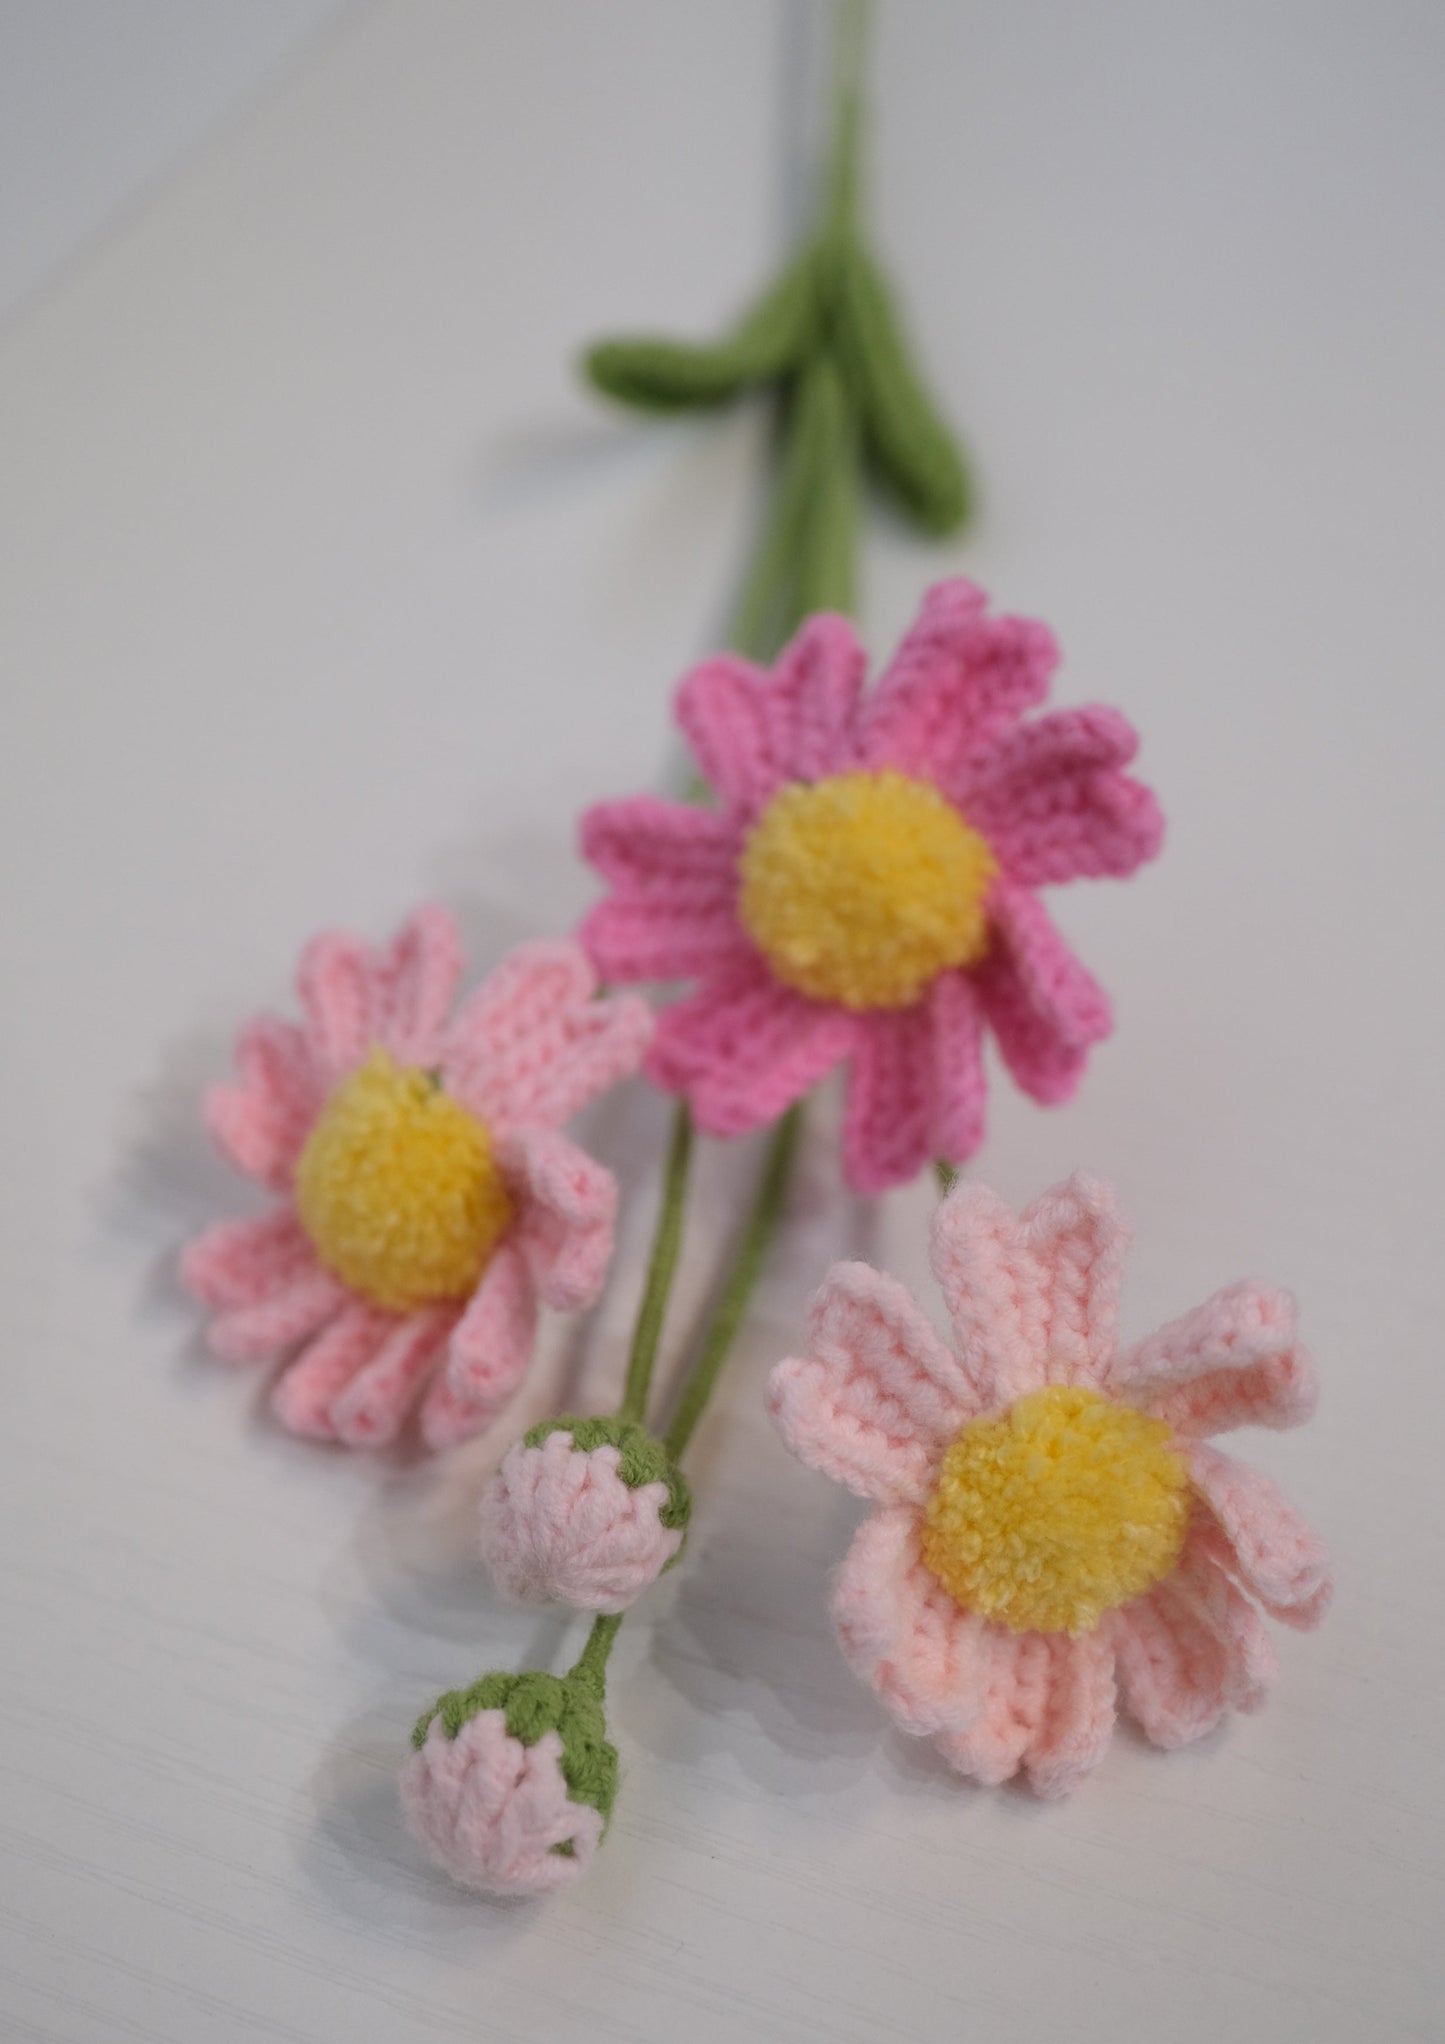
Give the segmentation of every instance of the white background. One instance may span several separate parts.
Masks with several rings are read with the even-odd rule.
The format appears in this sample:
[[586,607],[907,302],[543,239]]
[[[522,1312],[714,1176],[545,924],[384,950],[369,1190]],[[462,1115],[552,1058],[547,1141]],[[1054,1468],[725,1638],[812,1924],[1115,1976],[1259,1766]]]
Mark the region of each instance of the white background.
[[[1321,1524],[1338,1555],[1338,1607],[1320,1635],[1286,1636],[1271,1708],[1174,1757],[1121,1735],[1099,1777],[1064,1808],[960,1787],[842,1672],[822,1606],[856,1509],[787,1461],[759,1413],[759,1387],[831,1255],[863,1247],[924,1287],[925,1187],[867,1216],[836,1195],[827,1115],[819,1116],[792,1230],[695,1455],[702,1505],[688,1565],[623,1630],[608,1708],[627,1772],[612,1833],[587,1885],[547,1906],[488,1907],[435,1878],[399,1827],[391,1782],[415,1711],[484,1668],[560,1661],[563,1627],[497,1607],[470,1553],[476,1485],[515,1429],[565,1395],[602,1403],[619,1378],[666,1115],[637,1088],[594,1115],[589,1135],[623,1171],[628,1218],[614,1287],[584,1336],[560,1326],[512,1419],[444,1468],[318,1452],[268,1425],[261,1382],[208,1361],[170,1272],[186,1234],[250,1201],[198,1134],[197,1101],[252,1007],[283,1004],[300,942],[328,921],[383,934],[425,892],[458,905],[478,968],[518,934],[564,926],[593,893],[570,842],[585,801],[657,783],[672,758],[664,711],[674,677],[717,637],[757,509],[764,421],[638,424],[588,401],[568,369],[582,340],[619,324],[706,332],[755,287],[787,241],[819,17],[806,8],[696,0],[391,0],[348,13],[261,102],[35,297],[0,340],[0,530],[5,1002],[0,1324],[0,2032],[9,2040],[813,2040],[1379,2040],[1439,2038],[1445,1985],[1441,1380],[1442,406],[1445,15],[1427,0],[884,4],[876,43],[873,211],[939,382],[981,465],[987,514],[966,543],[932,551],[881,519],[870,535],[865,621],[881,653],[933,575],[961,567],[1062,637],[1061,700],[1111,699],[1138,721],[1172,836],[1146,876],[1057,895],[1058,915],[1115,996],[1121,1024],[1074,1107],[1046,1115],[997,1088],[984,1171],[1020,1199],[1080,1163],[1114,1176],[1137,1224],[1130,1332],[1254,1270],[1296,1287],[1325,1388],[1314,1427],[1239,1443]],[[754,1158],[707,1158],[673,1350],[705,1293]]]

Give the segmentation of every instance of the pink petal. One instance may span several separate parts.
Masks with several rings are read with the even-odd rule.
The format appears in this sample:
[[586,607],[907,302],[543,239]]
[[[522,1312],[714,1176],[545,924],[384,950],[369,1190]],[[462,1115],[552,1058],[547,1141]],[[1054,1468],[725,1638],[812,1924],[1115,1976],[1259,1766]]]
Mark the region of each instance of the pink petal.
[[207,1339],[214,1353],[227,1361],[246,1362],[271,1359],[315,1332],[348,1297],[345,1287],[314,1263],[281,1291],[255,1303],[223,1312],[211,1322]]
[[271,1409],[284,1426],[297,1435],[327,1440],[336,1438],[330,1409],[338,1394],[371,1359],[396,1324],[396,1316],[355,1297],[347,1301],[278,1380],[271,1397]]
[[819,613],[807,619],[777,661],[772,680],[772,704],[778,754],[789,779],[814,780],[851,769],[858,763],[857,734],[858,710],[866,669],[866,654],[851,623],[839,614]]
[[1328,1555],[1319,1538],[1265,1475],[1202,1443],[1196,1443],[1187,1451],[1191,1478],[1214,1523],[1205,1530],[1206,1547],[1272,1615],[1300,1629],[1311,1629],[1324,1616],[1332,1589]]
[[442,1302],[405,1315],[390,1330],[373,1357],[335,1398],[328,1414],[338,1439],[350,1446],[381,1446],[395,1439],[420,1388],[460,1317],[456,1306]]
[[1284,1428],[1300,1424],[1314,1413],[1317,1391],[1314,1369],[1306,1350],[1296,1342],[1296,1303],[1288,1292],[1249,1279],[1219,1292],[1197,1309],[1168,1324],[1121,1356],[1110,1375],[1113,1390],[1165,1420],[1181,1435],[1209,1435],[1247,1424]]
[[922,1503],[929,1493],[944,1445],[979,1408],[975,1388],[902,1284],[861,1262],[833,1265],[809,1312],[807,1356],[779,1362],[769,1381],[768,1407],[790,1449],[806,1463],[863,1496],[883,1504]]
[[841,1647],[855,1673],[872,1686],[901,1728],[915,1735],[926,1735],[968,1724],[979,1710],[980,1641],[984,1622],[955,1603],[919,1558],[916,1512],[906,1506],[876,1512],[861,1525],[835,1578],[830,1606]]
[[238,1168],[278,1191],[284,1191],[324,1098],[325,1082],[314,1061],[307,1038],[299,1028],[268,1015],[257,1015],[240,1030],[236,1055],[239,1083],[214,1086],[206,1097],[206,1121],[213,1137]]
[[1036,1199],[1019,1217],[1020,1235],[1040,1268],[1043,1317],[1041,1336],[1050,1382],[1094,1386],[1102,1382],[1114,1357],[1119,1293],[1130,1233],[1118,1213],[1111,1188],[1101,1180],[1078,1174]]
[[965,780],[969,766],[1028,707],[1042,699],[1059,655],[1051,633],[1042,624],[1010,617],[988,618],[984,593],[962,578],[938,584],[927,592],[920,613],[865,709],[861,751],[868,766],[895,767],[934,782],[951,795]]
[[1091,1046],[1108,1035],[1113,1021],[1108,997],[1069,949],[1037,899],[1022,889],[997,881],[990,900],[992,947],[974,973],[975,984],[1006,1065],[1020,1088],[1042,1104],[1057,1104],[1069,1098],[1077,1087]]
[[856,1019],[845,1010],[809,1000],[774,981],[761,961],[750,957],[746,964],[712,977],[694,996],[663,1011],[645,1070],[657,1085],[688,1094],[698,1126],[715,1135],[736,1135],[773,1122],[848,1053],[856,1038]]
[[315,1057],[333,1081],[360,1064],[377,1039],[380,1010],[377,962],[371,947],[360,937],[344,930],[320,933],[305,946],[298,973],[298,991],[307,1019],[308,1034]]
[[459,1396],[453,1388],[444,1369],[434,1375],[423,1396],[419,1415],[420,1431],[426,1446],[435,1451],[440,1451],[468,1440],[485,1430],[495,1416],[496,1407],[485,1401],[474,1401]]
[[1023,1238],[1019,1220],[1000,1197],[981,1184],[960,1180],[935,1211],[931,1235],[930,1266],[942,1289],[952,1319],[956,1348],[982,1407],[1003,1404],[1044,1383],[1047,1359],[1043,1347],[1045,1312],[1043,1273]]
[[1246,1714],[1260,1708],[1279,1670],[1274,1649],[1259,1612],[1210,1555],[1206,1540],[1191,1535],[1171,1580],[1174,1589],[1218,1641],[1226,1656],[1224,1690],[1228,1706]]
[[555,1310],[572,1311],[591,1305],[600,1292],[611,1256],[618,1197],[616,1178],[565,1137],[553,1131],[527,1131],[499,1148],[499,1161],[522,1201],[522,1217],[515,1235],[543,1303]]
[[1042,1797],[1053,1800],[1068,1794],[1100,1765],[1112,1738],[1116,1716],[1115,1648],[1107,1632],[1098,1631],[1082,1637],[1051,1635],[1049,1685],[1043,1712],[1024,1759],[1031,1786]]
[[531,1360],[537,1325],[537,1292],[522,1253],[514,1243],[505,1240],[492,1256],[478,1288],[453,1333],[446,1371],[447,1380],[459,1400],[494,1412],[513,1395]]
[[595,804],[582,817],[579,836],[582,853],[604,878],[619,888],[656,890],[675,906],[735,892],[734,867],[742,838],[737,823],[718,811],[648,795]]
[[194,1295],[211,1308],[226,1308],[249,1305],[283,1288],[316,1261],[310,1244],[291,1206],[280,1206],[259,1217],[217,1224],[188,1244],[181,1258],[181,1278]]
[[728,810],[754,817],[787,776],[786,762],[781,758],[766,672],[737,656],[724,654],[700,664],[684,678],[676,694],[675,715],[704,777]]
[[1160,850],[1164,819],[1152,791],[1118,771],[1137,752],[1138,738],[1129,722],[1112,708],[1090,706],[1053,713],[1007,733],[984,761],[961,799],[970,822],[984,834],[1012,880],[1031,887],[1085,877],[1125,877]]
[[1036,1633],[1015,1634],[995,1625],[980,1625],[974,1643],[979,1665],[979,1707],[971,1722],[938,1738],[939,1749],[954,1768],[983,1785],[992,1787],[1012,1778],[1043,1726],[1052,1684],[1053,1664],[1050,1636]]
[[706,904],[679,906],[667,900],[629,892],[595,905],[583,919],[577,935],[603,978],[613,983],[690,979],[747,956],[749,945],[735,914],[734,890],[730,883],[726,892]]
[[933,1094],[934,1032],[930,1007],[922,1001],[910,1009],[871,1012],[858,1018],[856,1040],[849,1071],[843,1141],[845,1174],[854,1189],[869,1196],[911,1181],[928,1161],[933,1135]]
[[1154,1745],[1173,1750],[1201,1737],[1214,1728],[1228,1709],[1236,1687],[1231,1649],[1204,1620],[1196,1603],[1170,1578],[1103,1621],[1114,1644],[1122,1704]]
[[439,904],[422,904],[405,923],[376,968],[377,1035],[399,1064],[428,1068],[438,1064],[441,1035],[457,990],[463,964],[461,940],[453,915]]
[[933,1145],[936,1156],[957,1166],[967,1161],[982,1144],[985,1128],[986,1087],[982,1057],[981,1009],[969,976],[961,971],[941,974],[932,991]]

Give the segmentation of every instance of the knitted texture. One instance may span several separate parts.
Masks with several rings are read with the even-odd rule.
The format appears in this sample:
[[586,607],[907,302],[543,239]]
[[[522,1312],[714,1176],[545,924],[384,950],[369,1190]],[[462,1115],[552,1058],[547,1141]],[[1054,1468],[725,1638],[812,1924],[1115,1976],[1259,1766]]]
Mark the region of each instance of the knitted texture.
[[654,1080],[687,1096],[700,1127],[727,1136],[769,1123],[839,1061],[849,1062],[844,1164],[854,1186],[871,1193],[910,1179],[931,1156],[962,1162],[983,1137],[982,1033],[990,1028],[1015,1082],[1041,1103],[1067,1100],[1111,1021],[1108,999],[1058,934],[1035,889],[1082,876],[1126,876],[1158,850],[1164,825],[1153,794],[1122,771],[1137,750],[1134,731],[1115,710],[1093,706],[1022,719],[1045,696],[1057,651],[1042,624],[989,614],[980,590],[960,579],[936,586],[877,687],[864,697],[865,654],[845,619],[824,613],[807,621],[770,673],[732,655],[707,661],[683,680],[676,715],[718,804],[706,809],[645,796],[596,806],[582,819],[582,849],[612,889],[584,920],[580,937],[607,980],[697,980],[697,990],[662,1013],[647,1065]]
[[1119,1699],[1155,1744],[1177,1746],[1263,1701],[1275,1668],[1259,1609],[1297,1628],[1318,1624],[1330,1598],[1329,1562],[1317,1537],[1267,1479],[1229,1458],[1202,1438],[1243,1423],[1290,1427],[1310,1417],[1316,1389],[1289,1295],[1258,1283],[1238,1284],[1139,1344],[1119,1350],[1115,1325],[1126,1233],[1104,1184],[1076,1176],[1016,1215],[983,1186],[959,1182],[934,1216],[931,1261],[951,1316],[953,1342],[945,1344],[902,1285],[861,1263],[835,1265],[810,1310],[808,1353],[778,1364],[769,1383],[769,1408],[792,1452],[878,1507],[858,1531],[835,1580],[831,1607],[843,1654],[907,1732],[934,1737],[955,1768],[985,1783],[1023,1772],[1041,1795],[1064,1794],[1103,1758]]
[[481,1554],[499,1588],[513,1597],[551,1599],[591,1612],[616,1613],[626,1609],[679,1555],[692,1507],[688,1486],[661,1444],[637,1424],[619,1419],[564,1416],[536,1427],[511,1449],[483,1493],[480,1508]]
[[273,1410],[295,1432],[361,1446],[391,1441],[415,1406],[425,1440],[435,1448],[476,1433],[514,1392],[531,1357],[539,1305],[574,1311],[597,1297],[611,1254],[617,1198],[616,1180],[559,1132],[565,1119],[639,1064],[651,1033],[651,1014],[637,996],[597,999],[595,971],[576,944],[544,941],[519,947],[453,1012],[462,959],[457,927],[444,908],[421,907],[383,952],[344,932],[318,936],[303,953],[298,982],[303,1024],[261,1015],[240,1032],[237,1081],[214,1088],[206,1104],[212,1134],[234,1163],[279,1197],[262,1217],[219,1224],[190,1244],[181,1259],[184,1282],[214,1313],[208,1336],[215,1353],[234,1362],[293,1357],[273,1392]]

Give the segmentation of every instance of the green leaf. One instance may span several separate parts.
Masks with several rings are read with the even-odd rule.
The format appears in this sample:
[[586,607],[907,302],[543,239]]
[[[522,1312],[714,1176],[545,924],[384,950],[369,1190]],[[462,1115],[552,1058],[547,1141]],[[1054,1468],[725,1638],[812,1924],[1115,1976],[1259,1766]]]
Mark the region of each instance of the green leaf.
[[818,291],[810,252],[788,267],[727,338],[713,345],[692,345],[647,337],[615,339],[595,344],[584,357],[583,371],[596,388],[616,400],[641,409],[664,412],[721,405],[748,386],[777,378],[796,364],[807,351],[816,322]]
[[835,275],[838,344],[861,412],[868,453],[911,515],[928,531],[941,537],[959,529],[972,509],[972,487],[958,444],[930,396],[915,365],[891,288],[866,250],[854,240],[839,253]]

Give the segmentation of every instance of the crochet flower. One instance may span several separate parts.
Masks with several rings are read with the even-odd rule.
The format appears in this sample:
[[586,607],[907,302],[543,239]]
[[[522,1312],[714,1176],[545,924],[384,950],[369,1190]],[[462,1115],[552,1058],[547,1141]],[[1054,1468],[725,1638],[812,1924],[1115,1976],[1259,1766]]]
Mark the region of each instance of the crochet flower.
[[262,1014],[240,1032],[237,1083],[215,1087],[206,1101],[210,1130],[234,1163],[280,1197],[264,1216],[214,1226],[185,1250],[182,1277],[214,1314],[209,1344],[228,1361],[261,1360],[299,1351],[272,1395],[276,1413],[293,1431],[361,1446],[390,1441],[418,1401],[423,1437],[435,1448],[477,1432],[513,1393],[531,1357],[539,1304],[574,1311],[596,1299],[611,1255],[617,1195],[614,1177],[558,1132],[569,1115],[638,1065],[652,1030],[650,1012],[636,996],[600,1000],[587,957],[568,940],[517,947],[453,1014],[462,956],[455,921],[442,907],[422,906],[382,953],[348,933],[323,933],[305,949],[297,979],[304,1025]]
[[679,1555],[691,1511],[690,1488],[660,1442],[634,1422],[603,1417],[565,1416],[538,1424],[511,1449],[483,1493],[480,1510],[481,1554],[499,1588],[513,1597],[555,1600],[583,1610],[611,1614],[625,1610]]
[[1253,1281],[1237,1284],[1130,1349],[1116,1348],[1115,1319],[1126,1232],[1102,1183],[1075,1177],[1017,1216],[982,1185],[960,1184],[936,1212],[931,1260],[952,1317],[953,1346],[945,1346],[902,1285],[860,1263],[835,1265],[811,1310],[809,1355],[780,1363],[770,1381],[770,1409],[793,1453],[878,1506],[856,1535],[834,1585],[832,1612],[844,1654],[907,1732],[933,1736],[956,1769],[989,1784],[1024,1770],[1039,1794],[1063,1795],[1100,1761],[1113,1731],[1116,1695],[1153,1742],[1171,1748],[1202,1736],[1228,1711],[1258,1708],[1276,1669],[1259,1609],[1299,1629],[1319,1623],[1331,1592],[1324,1548],[1269,1480],[1210,1446],[1207,1437],[1244,1424],[1291,1427],[1311,1415],[1316,1389],[1289,1295]]
[[562,1678],[539,1672],[490,1674],[466,1690],[448,1692],[419,1720],[412,1737],[414,1752],[401,1774],[401,1798],[412,1830],[437,1864],[463,1885],[499,1896],[537,1896],[571,1883],[586,1871],[609,1819],[618,1783],[618,1756],[607,1738],[600,1684],[578,1669]]
[[846,619],[825,613],[809,619],[770,674],[735,656],[718,656],[688,674],[675,713],[719,805],[710,809],[644,796],[595,806],[582,821],[582,849],[614,891],[586,917],[580,936],[607,980],[699,980],[697,991],[662,1014],[648,1069],[658,1083],[686,1094],[702,1128],[726,1136],[769,1123],[842,1059],[850,1066],[844,1145],[849,1179],[867,1193],[909,1180],[931,1155],[962,1162],[983,1140],[982,1033],[987,1024],[1018,1086],[1044,1104],[1068,1099],[1111,1020],[1108,998],[1065,944],[1036,894],[1040,886],[1087,876],[1126,876],[1159,849],[1163,824],[1153,794],[1121,771],[1138,747],[1132,727],[1112,708],[1082,707],[1020,721],[1044,696],[1058,655],[1050,632],[1031,620],[987,616],[985,595],[965,580],[937,585],[875,690],[863,697],[865,655]]

